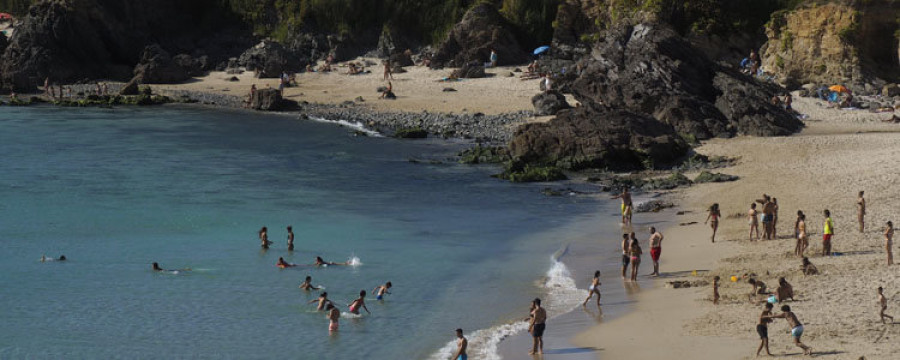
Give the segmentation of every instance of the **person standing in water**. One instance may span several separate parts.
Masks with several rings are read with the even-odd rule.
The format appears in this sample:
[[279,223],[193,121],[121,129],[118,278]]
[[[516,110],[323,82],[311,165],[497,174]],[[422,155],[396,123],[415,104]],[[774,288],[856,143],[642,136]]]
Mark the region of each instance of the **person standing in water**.
[[887,221],[884,233],[885,243],[885,247],[887,258],[887,266],[893,265],[892,248],[892,239],[894,232],[893,225],[891,221]]
[[804,355],[812,355],[812,348],[806,345],[801,342],[801,337],[804,331],[803,325],[791,310],[790,306],[784,304],[781,308],[782,313],[777,315],[761,316],[765,319],[769,319],[782,318],[786,320],[791,328],[791,334],[794,341],[794,344],[804,350]]
[[893,323],[894,319],[892,316],[886,314],[885,312],[887,308],[887,300],[883,293],[883,288],[879,286],[877,290],[878,292],[878,299],[880,306],[880,316],[882,323],[886,323],[885,318],[891,319],[891,323]]
[[747,214],[748,216],[748,221],[750,229],[749,235],[750,241],[754,241],[753,235],[755,230],[756,234],[756,240],[758,241],[760,237],[759,231],[758,218],[758,213],[756,209],[756,203],[751,203],[751,207]]
[[636,281],[637,276],[641,260],[640,257],[642,253],[642,250],[637,239],[632,239],[629,247],[630,251],[630,259],[632,266],[630,281]]
[[321,288],[315,286],[311,284],[311,276],[306,276],[304,281],[299,287],[300,289],[308,291],[311,290],[318,290]]
[[649,242],[651,258],[653,262],[653,271],[649,276],[659,276],[659,260],[661,253],[661,243],[664,238],[662,234],[657,231],[655,227],[650,227],[651,236]]
[[292,226],[287,226],[287,230],[288,234],[287,241],[288,251],[293,251],[294,249],[294,234],[292,230]]
[[376,300],[383,300],[385,294],[391,294],[388,290],[392,287],[392,283],[389,281],[384,284],[385,285],[376,286],[372,291],[376,296]]
[[594,277],[590,286],[589,287],[589,293],[588,297],[583,301],[583,307],[593,296],[595,293],[597,296],[597,305],[600,306],[600,302],[601,296],[599,289],[600,283],[599,279],[600,275],[600,271],[599,270],[595,272]]
[[541,307],[541,301],[539,298],[535,298],[532,303],[533,309],[531,313],[531,318],[529,327],[529,331],[532,335],[533,339],[533,349],[528,353],[532,355],[537,354],[543,354],[543,344],[542,337],[547,325],[545,324],[547,317],[546,310]]
[[364,299],[366,295],[366,290],[361,290],[359,294],[359,298],[353,301],[349,306],[349,311],[354,314],[359,314],[359,309],[362,308],[366,310],[368,314],[371,314],[367,307],[366,307]]
[[756,356],[759,356],[760,351],[765,348],[767,356],[773,356],[769,350],[768,337],[768,324],[774,321],[769,317],[773,315],[772,313],[773,305],[772,303],[766,303],[764,309],[759,317],[758,323],[756,327],[756,330],[759,336],[760,336],[761,342],[757,350]]
[[266,249],[268,249],[271,243],[268,239],[267,232],[267,227],[264,226],[259,230],[258,235],[261,242],[261,248]]
[[339,323],[340,313],[338,309],[331,303],[329,302],[327,306],[327,311],[329,322],[329,332],[332,333],[338,331],[339,327]]
[[625,280],[628,267],[630,263],[630,250],[629,248],[630,244],[630,240],[628,234],[623,234],[622,247],[622,276],[623,280]]
[[321,311],[325,309],[327,305],[331,305],[331,301],[329,300],[327,296],[328,296],[327,292],[322,292],[318,298],[308,301],[308,303],[312,303],[316,302],[318,303],[316,311]]
[[859,230],[861,233],[864,232],[864,219],[866,212],[866,203],[864,197],[864,191],[859,191],[858,196],[857,202],[858,216]]
[[822,256],[828,256],[832,255],[832,238],[834,234],[834,225],[830,215],[830,211],[826,209],[824,212],[825,219],[824,224]]
[[712,234],[711,239],[714,244],[719,222],[719,219],[721,216],[718,203],[714,203],[708,210],[708,215],[707,219],[704,223],[705,225],[708,221],[712,229]]
[[467,355],[466,351],[468,343],[468,341],[463,335],[463,329],[456,329],[457,343],[457,350],[455,354],[451,359],[458,360],[467,360]]
[[622,224],[631,224],[632,202],[632,197],[627,186],[622,188],[622,193],[613,197],[613,199],[617,199],[617,198],[622,200],[621,208],[622,216]]

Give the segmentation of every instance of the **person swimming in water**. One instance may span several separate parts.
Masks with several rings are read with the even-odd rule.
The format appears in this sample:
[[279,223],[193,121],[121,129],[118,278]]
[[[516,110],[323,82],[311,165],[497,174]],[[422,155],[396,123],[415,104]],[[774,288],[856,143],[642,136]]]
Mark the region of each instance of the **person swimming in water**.
[[299,266],[296,264],[288,263],[282,258],[284,257],[279,257],[276,266],[283,269],[286,268]]
[[176,274],[180,271],[191,271],[191,269],[189,268],[170,270],[169,270],[161,268],[157,262],[153,262],[152,265],[152,270],[158,272],[165,272],[176,273]]
[[349,306],[349,311],[354,314],[359,314],[359,309],[361,308],[365,309],[368,314],[371,314],[367,307],[366,307],[364,299],[366,295],[366,290],[361,290],[359,294],[359,298],[353,301]]
[[305,280],[304,281],[299,287],[300,289],[309,291],[310,290],[318,290],[322,287],[318,287],[311,284],[311,276],[306,276]]
[[65,255],[61,255],[61,256],[57,258],[53,258],[51,257],[49,258],[44,255],[42,255],[40,260],[41,262],[60,261],[66,261],[67,259]]
[[332,304],[332,302],[328,299],[327,295],[328,296],[327,292],[322,292],[318,298],[308,301],[308,304],[316,302],[318,302],[317,309],[315,310],[320,311],[321,311],[325,310],[326,306]]
[[376,300],[383,300],[385,294],[391,294],[388,290],[392,287],[392,283],[389,281],[384,284],[385,285],[376,286],[373,290],[372,292],[376,295]]
[[346,262],[342,263],[330,262],[326,261],[320,257],[318,256],[317,255],[315,263],[312,265],[317,266],[340,265],[350,265]]

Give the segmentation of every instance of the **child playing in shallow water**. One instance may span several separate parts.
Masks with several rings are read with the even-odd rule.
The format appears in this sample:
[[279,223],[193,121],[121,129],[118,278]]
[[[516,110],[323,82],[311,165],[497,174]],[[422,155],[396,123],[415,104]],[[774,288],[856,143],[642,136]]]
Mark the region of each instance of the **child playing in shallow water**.
[[372,292],[376,295],[376,300],[383,300],[385,294],[389,294],[391,293],[387,291],[392,287],[392,283],[389,281],[383,285],[375,287]]
[[359,309],[362,308],[366,310],[368,314],[371,314],[367,308],[365,304],[364,299],[366,295],[366,290],[361,290],[359,294],[359,298],[353,301],[349,306],[349,311],[354,314],[359,314]]
[[327,306],[327,310],[329,321],[330,319],[329,326],[329,332],[333,332],[338,331],[339,325],[340,312],[333,304],[329,303]]
[[593,296],[595,293],[597,296],[597,304],[599,307],[601,295],[599,291],[600,282],[599,280],[600,274],[599,270],[595,272],[594,277],[591,284],[589,288],[589,293],[588,297],[583,301],[583,307]]

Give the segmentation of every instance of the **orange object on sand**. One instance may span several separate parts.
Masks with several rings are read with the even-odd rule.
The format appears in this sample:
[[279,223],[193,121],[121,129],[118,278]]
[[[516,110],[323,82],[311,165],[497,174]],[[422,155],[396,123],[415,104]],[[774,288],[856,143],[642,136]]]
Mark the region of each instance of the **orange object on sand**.
[[837,92],[846,93],[852,93],[849,89],[842,85],[834,85],[830,87],[829,86],[829,90]]

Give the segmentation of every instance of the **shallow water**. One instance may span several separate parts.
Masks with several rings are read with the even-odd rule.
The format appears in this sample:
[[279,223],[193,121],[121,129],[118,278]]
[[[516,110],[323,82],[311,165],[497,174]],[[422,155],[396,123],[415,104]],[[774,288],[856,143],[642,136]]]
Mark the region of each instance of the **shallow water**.
[[[0,107],[0,268],[0,320],[0,358],[296,358],[343,359],[358,355],[379,358],[428,358],[453,338],[453,328],[486,329],[524,315],[530,296],[547,294],[542,281],[553,264],[550,256],[569,245],[590,241],[585,233],[555,232],[610,205],[587,196],[546,197],[539,192],[541,185],[514,185],[490,178],[496,167],[411,163],[408,158],[444,158],[459,148],[458,144],[353,136],[347,128],[285,116],[174,106],[148,108],[82,109]],[[384,303],[366,298],[371,315],[341,319],[341,332],[329,336],[325,316],[306,303],[318,294],[303,292],[296,287],[307,274],[344,310],[358,292],[392,280],[394,287]],[[363,265],[280,269],[273,266],[280,255],[291,263],[310,264],[316,255],[338,263],[357,256]],[[272,249],[260,251],[256,231],[268,225]],[[149,270],[155,260],[165,268],[192,267],[191,271],[165,275]],[[296,250],[285,251],[286,225],[294,225]],[[69,261],[40,263],[41,255],[69,257]]]

